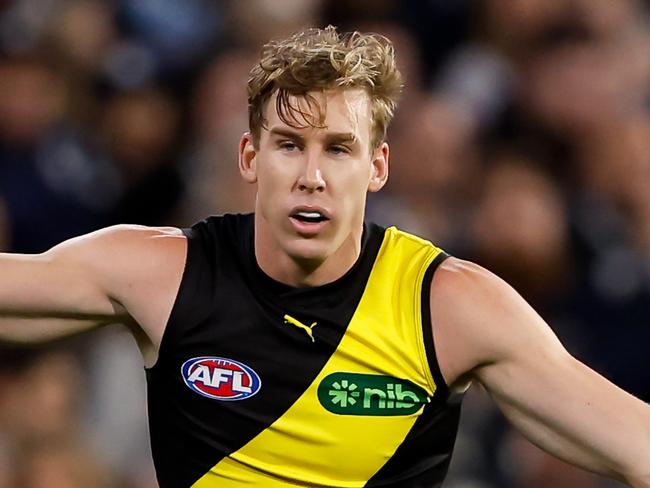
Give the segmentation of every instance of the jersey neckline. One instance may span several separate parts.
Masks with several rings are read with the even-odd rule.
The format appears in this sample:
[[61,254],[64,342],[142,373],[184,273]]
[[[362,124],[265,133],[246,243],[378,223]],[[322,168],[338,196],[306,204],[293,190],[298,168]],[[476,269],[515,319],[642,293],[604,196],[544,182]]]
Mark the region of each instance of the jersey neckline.
[[376,257],[382,242],[385,229],[373,224],[363,223],[360,253],[355,262],[342,276],[331,282],[316,286],[297,287],[283,283],[271,277],[261,269],[257,261],[254,245],[255,232],[254,227],[254,213],[244,215],[244,244],[242,248],[243,254],[242,259],[254,279],[260,288],[277,295],[290,296],[308,296],[314,294],[321,294],[346,288],[349,283],[363,278],[369,271]]

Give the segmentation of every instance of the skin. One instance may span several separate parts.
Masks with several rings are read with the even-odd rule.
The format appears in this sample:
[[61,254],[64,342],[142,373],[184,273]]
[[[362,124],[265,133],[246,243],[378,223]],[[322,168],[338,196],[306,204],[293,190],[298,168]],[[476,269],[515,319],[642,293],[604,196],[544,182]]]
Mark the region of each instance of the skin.
[[[450,257],[435,272],[430,295],[433,333],[442,374],[452,389],[476,381],[483,385],[513,424],[531,440],[550,453],[583,468],[621,480],[635,487],[650,488],[650,407],[626,393],[570,356],[541,318],[510,286],[480,266]],[[255,255],[261,268],[273,279],[295,286],[316,286],[333,281],[348,271],[359,255],[366,192],[380,190],[387,180],[389,150],[386,142],[374,149],[370,144],[370,121],[367,96],[360,90],[339,90],[317,95],[328,102],[324,128],[296,129],[283,124],[271,108],[257,148],[249,133],[241,138],[239,165],[243,179],[257,186]],[[117,226],[65,242],[40,256],[0,254],[0,339],[31,343],[53,339],[116,322],[129,325],[140,346],[146,365],[154,365],[162,336],[179,286],[187,251],[186,240],[178,229]],[[320,206],[332,217],[327,224],[307,231],[291,222],[291,211],[297,206]]]
[[[255,250],[259,266],[274,279],[295,286],[315,286],[336,280],[352,266],[359,255],[367,191],[379,191],[387,181],[389,151],[387,142],[376,148],[371,147],[369,98],[363,90],[355,89],[315,95],[322,105],[327,97],[327,111],[324,129],[296,129],[282,122],[274,109],[267,113],[267,129],[262,130],[257,148],[250,133],[244,134],[241,140],[239,162],[241,174],[247,182],[257,184]],[[290,219],[291,210],[298,206],[317,206],[326,211],[330,218],[323,230],[316,235],[306,237],[292,226]],[[272,98],[267,106],[274,107],[276,102]]]

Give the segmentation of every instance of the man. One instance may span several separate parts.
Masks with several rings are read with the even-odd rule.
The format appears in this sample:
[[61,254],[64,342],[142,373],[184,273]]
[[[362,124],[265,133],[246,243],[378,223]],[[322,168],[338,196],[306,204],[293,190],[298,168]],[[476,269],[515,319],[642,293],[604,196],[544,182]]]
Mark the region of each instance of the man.
[[396,230],[363,223],[366,192],[381,190],[388,178],[389,147],[384,138],[401,85],[390,41],[377,35],[340,35],[333,28],[309,30],[265,46],[260,63],[252,69],[248,87],[250,132],[243,135],[238,152],[241,176],[258,187],[255,215],[213,217],[187,230],[118,226],[68,241],[39,256],[3,254],[0,259],[0,338],[28,342],[61,337],[118,321],[132,328],[147,366],[149,413],[154,460],[161,487],[316,486],[440,486],[448,467],[458,422],[458,395],[473,381],[483,384],[509,419],[534,443],[571,463],[639,487],[650,487],[650,408],[572,358],[541,319],[507,284],[477,265],[452,258],[428,242]]

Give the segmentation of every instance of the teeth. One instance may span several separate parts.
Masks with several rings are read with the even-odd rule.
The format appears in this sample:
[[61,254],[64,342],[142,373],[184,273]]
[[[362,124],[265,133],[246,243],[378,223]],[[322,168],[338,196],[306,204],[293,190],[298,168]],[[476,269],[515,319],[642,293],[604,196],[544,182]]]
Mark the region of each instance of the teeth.
[[320,218],[322,215],[318,212],[312,212],[300,211],[302,212],[298,212],[297,215],[307,218]]

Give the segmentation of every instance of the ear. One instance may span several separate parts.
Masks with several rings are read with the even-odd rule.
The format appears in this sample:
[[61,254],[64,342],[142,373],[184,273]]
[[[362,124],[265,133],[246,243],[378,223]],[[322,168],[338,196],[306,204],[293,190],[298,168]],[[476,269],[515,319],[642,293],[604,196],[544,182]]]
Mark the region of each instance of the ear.
[[386,183],[388,178],[389,164],[388,166],[389,156],[389,148],[388,143],[383,142],[379,147],[373,150],[372,169],[371,177],[369,182],[368,191],[373,192],[378,192]]
[[238,164],[240,173],[245,181],[249,183],[257,183],[256,164],[256,158],[257,152],[254,146],[252,133],[246,132],[241,137],[239,145],[239,160]]

